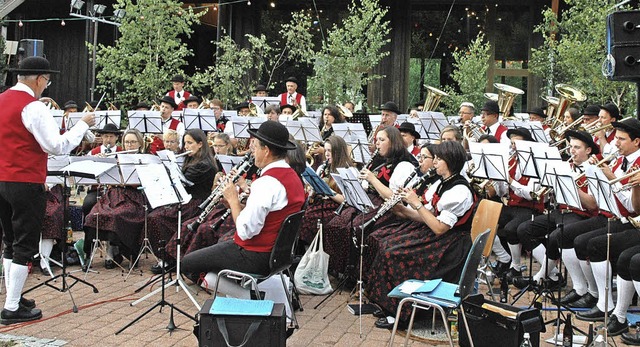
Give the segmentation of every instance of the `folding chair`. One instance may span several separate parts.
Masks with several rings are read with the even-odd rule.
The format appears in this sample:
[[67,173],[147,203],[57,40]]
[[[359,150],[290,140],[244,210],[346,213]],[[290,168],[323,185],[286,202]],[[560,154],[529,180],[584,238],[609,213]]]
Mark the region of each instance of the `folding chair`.
[[489,267],[489,258],[491,254],[493,244],[497,230],[498,222],[503,204],[490,200],[484,199],[480,201],[472,222],[471,233],[472,240],[475,240],[478,235],[489,228],[490,232],[482,254],[482,258],[478,268],[478,272],[479,284],[485,284],[488,290],[492,301],[495,301],[495,299],[489,275],[493,272]]
[[267,276],[262,275],[245,273],[228,269],[222,270],[218,273],[214,289],[213,300],[215,300],[219,283],[221,276],[240,281],[240,283],[251,283],[257,298],[261,300],[263,299],[258,289],[258,283],[263,281],[275,275],[280,275],[284,291],[285,291],[291,312],[291,319],[296,329],[299,327],[293,307],[292,300],[283,275],[283,272],[288,270],[292,263],[295,255],[295,246],[299,237],[300,228],[305,211],[302,211],[291,214],[284,221],[280,229],[270,256],[269,264],[270,268],[270,272]]
[[481,259],[483,251],[491,231],[487,229],[486,231],[475,238],[474,242],[465,262],[460,280],[458,284],[449,283],[443,281],[438,284],[434,290],[428,293],[419,293],[403,298],[399,303],[389,345],[392,346],[399,322],[402,309],[405,303],[412,303],[412,311],[405,339],[405,345],[407,347],[417,308],[424,309],[434,308],[440,312],[451,347],[455,346],[448,325],[446,309],[450,311],[457,308],[465,323],[466,332],[472,347],[473,345],[465,314],[462,308],[462,302],[473,292],[475,280],[477,276],[477,268]]

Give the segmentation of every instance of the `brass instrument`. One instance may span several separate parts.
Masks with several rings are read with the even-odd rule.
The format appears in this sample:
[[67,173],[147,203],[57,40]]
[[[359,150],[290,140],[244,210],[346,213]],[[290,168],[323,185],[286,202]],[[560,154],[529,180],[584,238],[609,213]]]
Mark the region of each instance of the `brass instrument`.
[[518,88],[504,84],[498,83],[494,83],[494,87],[498,90],[498,100],[497,100],[500,112],[503,116],[503,120],[514,119],[510,113],[511,108],[517,96],[524,94],[524,91]]
[[541,201],[544,197],[552,188],[550,187],[545,186],[541,186],[537,191],[534,191],[530,192],[530,197],[531,195],[532,200],[536,200]]
[[556,92],[559,94],[558,100],[558,104],[554,110],[554,114],[547,116],[552,117],[553,120],[550,126],[555,129],[562,125],[563,121],[564,113],[568,107],[572,104],[576,102],[581,102],[586,100],[587,98],[586,94],[582,91],[576,88],[566,84],[557,84],[555,87]]
[[[619,149],[616,148],[614,152],[611,153],[595,164],[598,167],[610,161],[619,155]],[[586,176],[586,172],[581,173],[581,174],[574,178],[574,180],[578,181],[579,180]]]
[[593,135],[598,132],[602,130],[606,131],[605,132],[613,129],[613,126],[610,122],[610,124],[598,126],[597,127],[595,126],[586,131],[590,134]]
[[558,141],[550,145],[551,146],[557,146],[566,141],[566,139],[562,139],[560,140],[564,135],[567,130],[571,130],[575,128],[576,126],[579,129],[584,116],[581,116],[573,122],[557,131],[555,129],[551,129],[550,132],[550,137],[555,140]]
[[353,113],[348,109],[344,106],[339,104],[336,104],[337,107],[340,114],[345,118],[351,118],[353,117]]
[[423,112],[430,111],[435,111],[440,102],[443,97],[449,96],[449,94],[441,90],[434,87],[424,85],[427,89],[427,94],[423,108]]
[[481,136],[486,134],[486,131],[482,129],[483,128],[479,125],[474,123],[470,123],[468,127],[468,131],[463,131],[463,135],[468,142],[472,137],[475,141],[478,141]]
[[226,184],[228,182],[236,183],[244,173],[248,171],[253,164],[254,158],[249,152],[228,174],[224,176],[221,183],[215,188],[203,203],[199,205],[199,208],[203,210],[195,221],[187,225],[188,231],[193,231],[197,230],[198,226],[202,224],[214,208],[221,200],[223,197],[223,191]]
[[298,106],[297,104],[296,109],[291,116],[292,121],[293,120],[297,120],[300,117],[307,117],[307,115],[306,111],[303,110],[299,104]]
[[154,137],[155,136],[148,134],[144,136],[143,151],[143,152],[147,152],[154,141]]
[[249,110],[249,116],[254,117],[260,117],[264,116],[264,111],[254,103],[250,102],[248,106]]
[[60,106],[51,98],[49,97],[42,97],[38,100],[44,103],[52,110],[61,110]]
[[[627,172],[625,174],[610,181],[609,182],[610,185],[613,185],[621,181],[631,177],[638,173],[640,173],[640,167],[634,166]],[[617,189],[613,189],[614,193],[617,193],[622,191],[631,189],[634,185],[635,184],[630,184],[628,183]]]
[[548,116],[544,123],[548,125],[552,125],[553,123],[553,118],[549,116],[556,114],[555,113],[555,109],[559,106],[559,100],[557,97],[549,96],[543,96],[541,97],[547,104],[547,108],[545,112],[546,115]]
[[493,101],[498,101],[498,94],[496,93],[490,93],[488,92],[483,94],[486,99]]
[[111,101],[110,103],[109,101],[107,110],[112,111],[117,111],[118,109]]
[[633,226],[635,228],[639,230],[640,230],[640,216],[635,216],[637,217],[627,217],[627,219]]
[[467,176],[472,179],[471,180],[470,184],[474,190],[477,194],[482,195],[484,192],[486,187],[488,186],[492,186],[493,184],[493,180],[491,179],[483,179],[475,177],[472,176],[472,171],[474,171],[475,167],[475,163],[472,163],[468,166],[467,171]]
[[320,143],[318,142],[314,142],[308,149],[305,155],[307,163],[309,166],[313,166],[315,162],[315,160],[313,157],[313,155],[318,148],[320,147]]
[[160,105],[155,101],[153,101],[153,103],[150,109],[150,111],[160,111]]
[[197,109],[210,109],[210,100],[204,97],[203,96],[202,101],[198,106]]
[[93,107],[89,104],[90,103],[85,101],[85,105],[86,105],[84,109],[83,108],[82,112],[93,112],[95,111]]
[[374,130],[373,128],[370,134],[369,133],[368,140],[367,138],[369,144],[373,144],[374,140],[373,142],[375,136],[377,133],[383,126],[382,121]]

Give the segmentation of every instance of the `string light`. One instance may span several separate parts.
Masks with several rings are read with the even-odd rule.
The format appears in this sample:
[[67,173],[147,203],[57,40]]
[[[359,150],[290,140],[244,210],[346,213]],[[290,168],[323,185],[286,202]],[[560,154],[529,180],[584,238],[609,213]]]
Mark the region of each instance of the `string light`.
[[272,1],[270,4],[271,7],[274,8],[275,8],[276,5],[275,2]]
[[247,2],[248,7],[249,6],[251,6],[251,1],[249,0]]
[[21,19],[18,24],[19,27],[23,27],[23,23]]
[[61,22],[61,26],[65,26],[66,24],[64,20],[64,18]]

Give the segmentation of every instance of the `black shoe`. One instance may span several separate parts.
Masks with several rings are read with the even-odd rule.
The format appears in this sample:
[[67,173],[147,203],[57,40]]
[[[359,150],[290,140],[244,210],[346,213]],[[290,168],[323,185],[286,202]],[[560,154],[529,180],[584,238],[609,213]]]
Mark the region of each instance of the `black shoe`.
[[118,255],[114,255],[113,260],[118,264],[122,264],[122,263],[124,259],[124,257],[120,254],[116,254]]
[[634,333],[628,333],[630,332],[624,333],[621,336],[622,341],[626,344],[640,346],[640,331],[638,331]]
[[598,298],[595,297],[589,293],[586,293],[586,294],[576,301],[567,305],[571,308],[593,308],[597,304]]
[[106,259],[104,265],[106,269],[113,269],[115,268],[115,264],[113,260],[109,259]]
[[497,261],[495,265],[491,267],[492,271],[493,271],[497,278],[501,278],[506,274],[510,267],[510,263],[505,263]]
[[562,305],[569,305],[567,304],[573,303],[582,298],[582,296],[578,294],[577,293],[576,291],[572,289],[572,290],[561,298],[560,297],[559,303]]
[[[603,312],[596,306],[591,309],[587,311],[577,313],[576,316],[577,319],[585,321],[604,321],[605,313]],[[611,310],[610,312],[610,313],[614,310]]]
[[511,281],[514,286],[519,289],[523,289],[529,285],[534,285],[535,283],[534,281],[529,278],[529,276],[521,276],[517,277],[513,277]]
[[618,316],[612,315],[609,319],[609,321],[607,325],[608,336],[616,336],[629,331],[629,323],[626,317],[624,323],[620,323],[617,317]]
[[40,267],[40,270],[42,274],[49,277],[53,276],[53,275],[49,269],[45,267],[45,268]]
[[[389,317],[383,317],[376,320],[375,325],[378,328],[385,329],[389,329],[389,330],[393,329],[394,324],[395,320],[395,317],[387,316]],[[403,321],[399,321],[398,324],[398,330],[404,330],[408,327],[408,322]]]
[[28,309],[32,309],[36,307],[36,305],[35,300],[31,299],[27,299],[23,297],[21,297],[19,303],[19,305]]
[[546,289],[553,291],[556,291],[566,285],[566,281],[563,280],[562,276],[558,272],[557,277],[556,281],[548,277],[545,281],[546,287]]
[[512,267],[506,272],[505,278],[506,276],[507,283],[512,284],[514,279],[514,278],[521,277],[522,277],[522,272]]
[[41,310],[36,308],[30,309],[24,307],[20,307],[15,311],[10,311],[4,308],[0,313],[0,323],[4,325],[8,325],[23,322],[31,321],[36,320],[42,318],[42,314]]

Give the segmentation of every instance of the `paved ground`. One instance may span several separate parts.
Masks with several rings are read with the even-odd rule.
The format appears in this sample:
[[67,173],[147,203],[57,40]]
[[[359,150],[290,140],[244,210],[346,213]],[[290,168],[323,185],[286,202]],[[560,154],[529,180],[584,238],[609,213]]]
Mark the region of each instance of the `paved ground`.
[[[93,293],[91,288],[79,283],[70,290],[80,311],[73,313],[71,299],[68,293],[62,293],[47,287],[42,287],[31,292],[27,297],[34,298],[45,314],[42,320],[21,325],[0,326],[0,340],[14,340],[18,346],[133,346],[137,347],[149,345],[162,346],[194,346],[198,343],[192,332],[193,322],[176,312],[174,319],[177,326],[183,330],[176,330],[171,334],[164,329],[168,323],[170,310],[166,309],[161,312],[157,309],[119,335],[114,333],[158,301],[158,295],[134,307],[130,306],[131,302],[149,292],[149,287],[138,294],[133,291],[144,284],[152,275],[148,272],[132,275],[126,282],[119,269],[105,270],[100,259],[96,268],[100,273],[87,275],[87,280],[96,286],[100,293]],[[312,309],[323,297],[303,296],[304,312],[298,312],[300,327],[288,340],[288,346],[387,346],[391,332],[374,327],[374,318],[370,315],[363,316],[361,323],[357,317],[349,313],[346,308],[349,293],[345,292],[335,296],[317,310]],[[171,288],[167,293],[167,301],[192,314],[196,313],[196,309],[183,292]],[[27,287],[41,283],[46,277],[37,273],[29,276]],[[411,341],[411,346],[447,345],[442,343]],[[201,303],[210,296],[200,291],[195,299]],[[532,297],[528,293],[517,305],[527,305]],[[142,269],[147,269],[151,264],[151,259],[143,261]],[[555,318],[555,312],[547,312],[544,319]],[[550,337],[554,330],[550,327],[544,337]],[[395,340],[399,346],[404,338],[400,337]],[[579,322],[579,326],[586,329],[586,324]],[[4,294],[0,294],[0,299],[4,301]],[[83,274],[75,273],[82,278]]]

